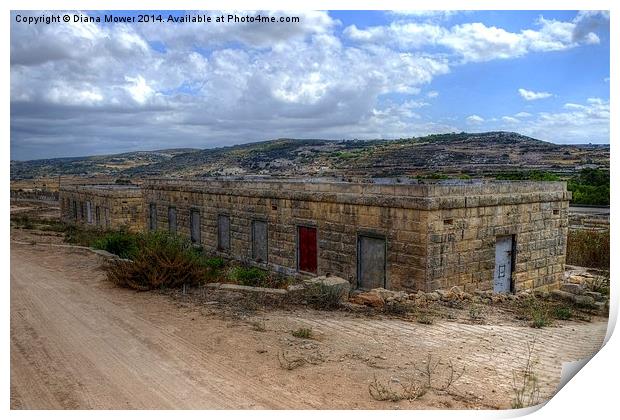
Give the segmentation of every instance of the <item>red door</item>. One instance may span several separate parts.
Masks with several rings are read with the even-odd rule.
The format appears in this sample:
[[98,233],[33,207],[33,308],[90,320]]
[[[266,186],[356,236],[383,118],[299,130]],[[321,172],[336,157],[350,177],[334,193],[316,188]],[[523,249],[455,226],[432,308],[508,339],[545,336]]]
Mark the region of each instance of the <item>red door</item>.
[[317,273],[317,232],[315,228],[299,226],[298,229],[298,247],[299,269],[301,271],[313,273]]

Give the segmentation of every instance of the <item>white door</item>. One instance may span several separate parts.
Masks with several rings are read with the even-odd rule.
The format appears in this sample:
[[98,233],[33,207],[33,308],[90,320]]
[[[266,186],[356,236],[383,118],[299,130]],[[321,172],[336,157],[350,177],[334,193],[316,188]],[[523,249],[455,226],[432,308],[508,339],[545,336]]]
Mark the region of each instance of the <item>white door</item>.
[[494,292],[499,293],[511,293],[512,258],[512,248],[513,240],[512,236],[502,236],[496,238],[495,261],[494,286]]

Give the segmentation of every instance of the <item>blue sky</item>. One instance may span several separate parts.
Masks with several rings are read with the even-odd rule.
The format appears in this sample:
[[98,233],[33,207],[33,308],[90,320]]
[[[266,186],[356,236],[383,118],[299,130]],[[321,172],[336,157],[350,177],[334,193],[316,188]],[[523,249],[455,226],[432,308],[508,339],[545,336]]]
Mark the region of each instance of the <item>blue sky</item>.
[[[33,25],[16,22],[17,16],[41,16],[43,12],[12,12],[11,35],[11,155],[14,160],[183,147],[213,147],[282,137],[348,139],[398,138],[445,132],[507,130],[558,143],[609,143],[609,14],[604,12],[546,11],[389,12],[385,11],[278,12],[244,12],[249,15],[300,16],[300,23],[250,24],[124,24],[80,23]],[[138,14],[125,12],[87,12],[90,16]],[[219,12],[200,12],[215,16]]]

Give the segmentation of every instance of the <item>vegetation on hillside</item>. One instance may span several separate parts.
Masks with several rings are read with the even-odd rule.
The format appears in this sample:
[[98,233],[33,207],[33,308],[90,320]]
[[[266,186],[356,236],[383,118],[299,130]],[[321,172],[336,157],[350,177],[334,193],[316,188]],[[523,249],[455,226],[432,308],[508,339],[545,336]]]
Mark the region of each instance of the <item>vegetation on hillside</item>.
[[[610,199],[610,176],[609,171],[598,169],[584,168],[577,174],[567,179],[567,189],[573,193],[571,204],[599,205],[609,205]],[[563,178],[551,172],[545,171],[532,170],[530,171],[517,171],[507,172],[496,175],[496,179],[505,180],[561,181]]]

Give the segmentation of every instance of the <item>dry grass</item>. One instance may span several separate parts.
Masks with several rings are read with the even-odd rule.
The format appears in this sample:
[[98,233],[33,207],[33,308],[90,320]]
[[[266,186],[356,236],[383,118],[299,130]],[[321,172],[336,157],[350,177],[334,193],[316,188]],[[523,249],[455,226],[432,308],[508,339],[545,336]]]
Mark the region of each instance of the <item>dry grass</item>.
[[442,392],[447,392],[453,387],[454,383],[460,379],[465,372],[465,368],[456,368],[451,359],[447,364],[443,364],[440,358],[435,358],[430,353],[420,365],[414,364],[414,368],[421,378],[411,377],[403,383],[399,382],[394,385],[390,382],[383,382],[378,380],[375,376],[369,386],[368,391],[372,398],[378,401],[390,401],[395,402],[403,400],[413,401],[423,396],[429,391]]
[[567,241],[567,246],[566,263],[569,264],[583,267],[596,268],[604,270],[609,270],[610,264],[610,231],[569,230]]

